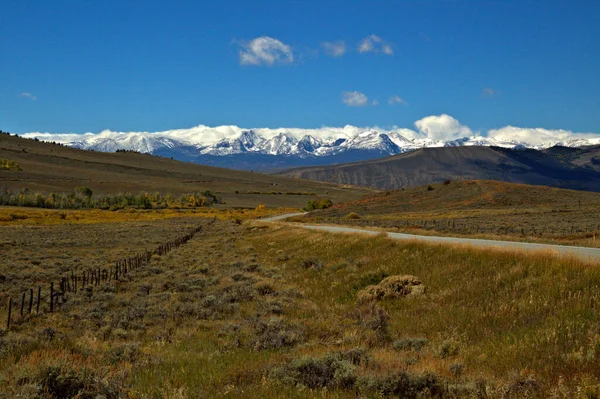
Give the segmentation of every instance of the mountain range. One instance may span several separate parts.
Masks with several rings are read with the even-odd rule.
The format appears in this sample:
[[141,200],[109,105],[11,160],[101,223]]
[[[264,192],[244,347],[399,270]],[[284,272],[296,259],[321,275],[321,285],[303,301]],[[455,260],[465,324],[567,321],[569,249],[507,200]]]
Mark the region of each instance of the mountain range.
[[473,146],[461,147],[426,148],[383,158],[344,164],[306,167],[290,169],[279,173],[285,176],[334,183],[369,187],[387,190],[421,186],[446,180],[492,180],[591,191],[600,191],[600,146],[590,146],[577,148],[556,146],[541,150],[533,149]]
[[399,154],[423,148],[449,147],[488,146],[508,148],[524,148],[545,149],[553,146],[576,147],[600,144],[600,138],[587,136],[567,138],[563,140],[551,139],[536,142],[478,135],[445,140],[430,138],[427,134],[409,129],[394,129],[390,130],[353,127],[312,129],[245,129],[235,126],[210,127],[201,125],[190,129],[171,130],[162,132],[115,132],[106,130],[100,133],[72,134],[26,133],[23,137],[61,143],[75,148],[106,152],[125,150],[152,154],[200,164],[258,171],[272,171],[301,166],[333,164],[366,160]]

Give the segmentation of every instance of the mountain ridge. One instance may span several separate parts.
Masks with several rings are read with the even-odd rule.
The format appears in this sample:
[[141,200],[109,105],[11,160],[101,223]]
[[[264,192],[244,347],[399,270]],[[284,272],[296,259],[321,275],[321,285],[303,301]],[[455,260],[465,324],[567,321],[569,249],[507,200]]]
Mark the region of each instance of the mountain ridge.
[[[577,147],[600,144],[600,138],[588,135],[564,140],[550,139],[540,142],[483,136],[478,134],[444,140],[431,138],[424,133],[406,129],[358,128],[354,127],[313,129],[245,129],[234,126],[220,126],[213,128],[202,125],[194,128],[157,132],[120,132],[104,131],[97,134],[87,133],[82,135],[72,134],[26,133],[22,137],[35,138],[44,141],[55,141],[75,148],[106,152],[125,150],[164,156],[195,163],[229,167],[236,169],[251,169],[267,171],[289,167],[365,160],[404,153],[422,148],[472,146],[492,146],[508,148],[522,148],[545,149],[554,146]],[[256,155],[274,157],[266,163]],[[218,157],[230,157],[220,161]]]
[[383,190],[420,186],[450,180],[492,180],[591,191],[600,191],[600,146],[592,146],[581,148],[553,147],[544,150],[524,149],[515,149],[499,147],[457,146],[459,147],[427,148],[378,159],[333,165],[293,168],[277,173],[289,177],[370,187]]

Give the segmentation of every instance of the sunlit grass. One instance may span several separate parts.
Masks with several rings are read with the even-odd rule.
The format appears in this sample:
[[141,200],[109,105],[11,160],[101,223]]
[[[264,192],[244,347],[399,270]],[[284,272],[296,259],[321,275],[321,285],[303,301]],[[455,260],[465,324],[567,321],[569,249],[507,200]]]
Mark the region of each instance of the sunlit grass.
[[[600,317],[596,311],[600,300],[600,265],[542,252],[532,254],[388,240],[384,235],[371,237],[355,234],[333,234],[245,221],[237,222],[234,218],[209,227],[185,245],[164,256],[154,257],[148,270],[142,270],[129,281],[122,281],[116,290],[97,290],[93,301],[75,299],[63,310],[17,326],[6,336],[0,337],[10,350],[0,356],[0,380],[15,393],[33,389],[41,369],[71,363],[82,370],[76,377],[98,390],[99,381],[110,382],[129,398],[282,397],[377,397],[377,392],[338,388],[316,389],[283,384],[273,376],[273,370],[301,357],[319,358],[336,352],[361,348],[370,360],[356,367],[357,378],[374,379],[405,371],[415,376],[432,373],[449,385],[472,387],[479,380],[490,398],[501,398],[518,379],[529,378],[540,386],[540,397],[549,397],[563,391],[562,397],[585,398],[600,388]],[[368,305],[356,302],[358,291],[378,276],[416,275],[427,288],[424,295],[377,302],[377,307],[390,313],[385,334],[380,334],[360,323]],[[268,348],[257,346],[256,322],[278,319],[301,332],[301,338],[292,345]],[[427,342],[419,351],[395,346],[396,340]],[[132,346],[140,350],[136,357],[115,356],[115,349]],[[230,299],[221,308],[202,305],[211,296],[213,302],[228,295]],[[57,331],[52,341],[43,332],[47,326]],[[213,311],[210,316],[199,316],[207,309]],[[128,225],[114,223],[115,231]],[[259,287],[272,287],[260,293]]]
[[245,220],[297,211],[296,209],[284,208],[273,209],[260,206],[254,209],[229,209],[207,208],[185,209],[162,209],[152,210],[128,209],[115,211],[101,210],[61,210],[39,209],[16,207],[0,207],[0,226],[35,225],[91,224],[100,223],[118,223],[145,220],[157,220],[184,217],[197,217],[201,218],[214,217],[221,219],[234,219]]

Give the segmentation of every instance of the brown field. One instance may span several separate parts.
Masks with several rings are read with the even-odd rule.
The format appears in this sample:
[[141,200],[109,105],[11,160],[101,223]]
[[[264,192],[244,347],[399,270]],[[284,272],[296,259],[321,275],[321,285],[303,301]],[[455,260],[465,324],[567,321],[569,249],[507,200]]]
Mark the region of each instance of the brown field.
[[149,155],[134,153],[104,153],[79,150],[62,146],[0,134],[0,160],[19,167],[0,168],[0,190],[6,189],[16,192],[26,189],[34,193],[68,193],[79,187],[88,187],[96,194],[115,194],[120,193],[159,192],[177,195],[208,190],[223,198],[225,207],[255,207],[260,204],[270,207],[287,207],[302,208],[309,200],[326,197],[336,202],[355,200],[375,191],[371,189],[302,180],[271,175],[203,166]]
[[[122,216],[122,220],[103,222],[94,211],[74,212],[55,223],[32,225],[22,218],[0,226],[1,322],[6,320],[6,299],[69,271],[105,266],[116,260],[173,239],[202,224],[205,228],[184,245],[162,256],[154,255],[148,265],[128,273],[124,279],[66,295],[66,301],[51,315],[44,303],[39,314],[26,315],[23,321],[14,313],[12,330],[0,334],[0,397],[89,398],[340,397],[488,397],[493,398],[554,397],[593,398],[600,393],[598,350],[600,343],[598,311],[600,271],[598,265],[568,258],[554,258],[549,254],[525,254],[395,242],[382,237],[325,234],[253,222],[231,212],[209,225],[214,215],[191,214],[134,220],[125,212],[105,212]],[[427,289],[422,294],[376,301],[358,301],[361,290],[392,275],[415,275]]]
[[[599,264],[545,253],[530,254],[392,241],[382,236],[336,235],[256,222],[257,217],[290,212],[317,198],[333,198],[333,208],[314,212],[298,220],[336,223],[437,234],[501,237],[595,245],[600,194],[484,181],[459,181],[362,197],[365,190],[185,164],[166,159],[131,153],[99,154],[0,136],[0,159],[11,159],[11,167],[0,171],[0,183],[13,189],[68,191],[84,185],[99,193],[138,191],[184,192],[210,190],[224,196],[225,205],[184,209],[54,210],[0,206],[0,398],[173,398],[363,398],[390,397],[415,398],[600,398]],[[50,312],[49,285],[66,276],[81,276],[92,269],[110,269],[118,261],[180,238],[202,225],[202,229],[183,245],[150,257],[147,264],[85,288],[59,296],[54,313]],[[39,314],[28,298],[40,286],[42,290]],[[13,302],[10,329],[6,328],[9,297]]]
[[448,184],[438,184],[403,190],[388,191],[373,195],[361,200],[335,205],[330,209],[314,212],[302,217],[295,218],[295,221],[340,224],[429,235],[444,235],[466,237],[481,237],[511,240],[556,243],[600,247],[600,193],[560,189],[541,186],[514,184],[495,181],[453,181]]

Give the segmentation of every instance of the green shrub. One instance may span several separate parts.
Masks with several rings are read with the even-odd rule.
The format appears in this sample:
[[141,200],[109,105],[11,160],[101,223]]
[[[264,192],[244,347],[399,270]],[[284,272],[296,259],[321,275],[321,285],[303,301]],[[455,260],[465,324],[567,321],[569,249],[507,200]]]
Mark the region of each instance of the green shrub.
[[326,209],[332,206],[333,206],[333,204],[332,200],[325,198],[321,199],[308,201],[308,203],[304,210],[308,211],[320,209]]
[[310,269],[312,268],[318,270],[322,270],[323,268],[323,263],[313,258],[309,258],[311,259],[307,259],[303,260],[301,264],[304,269]]
[[291,361],[288,365],[277,368],[273,371],[272,376],[284,383],[295,386],[303,386],[311,389],[328,388],[333,388],[350,389],[354,387],[357,378],[356,373],[356,366],[365,360],[364,351],[360,350],[352,350],[354,351],[332,353],[319,358],[313,357],[304,357]]
[[422,350],[422,348],[428,344],[428,340],[425,338],[406,338],[394,341],[392,345],[394,349],[399,350],[404,350],[406,351],[413,350],[418,352]]
[[450,367],[450,371],[451,371],[455,378],[459,378],[464,374],[465,368],[464,364],[460,363],[453,363]]
[[361,219],[361,216],[359,214],[352,212],[348,214],[347,214],[345,218],[349,220],[352,220]]
[[108,354],[108,358],[111,363],[128,362],[133,363],[138,360],[141,354],[140,347],[140,343],[127,343],[114,347],[110,350]]
[[381,271],[379,272],[373,272],[362,276],[357,282],[352,285],[352,289],[355,291],[358,291],[368,286],[372,285],[376,285],[380,283],[384,279],[390,276],[385,272]]
[[442,359],[455,356],[458,355],[459,351],[459,347],[457,343],[453,341],[446,341],[441,344],[438,351],[438,354]]
[[417,375],[413,375],[406,372],[400,372],[382,377],[376,376],[367,376],[359,378],[356,384],[359,391],[366,393],[375,392],[384,397],[396,397],[406,399],[414,399],[424,397],[444,397],[445,391],[445,385],[441,379],[433,374]]
[[259,295],[264,296],[268,295],[272,295],[276,292],[275,290],[270,284],[266,283],[261,283],[256,286],[256,291],[257,291]]
[[261,350],[276,349],[284,347],[291,347],[302,341],[304,337],[304,334],[301,327],[287,323],[281,318],[272,317],[269,321],[256,320],[253,324],[256,336],[254,343],[254,350]]
[[8,170],[19,171],[23,169],[19,166],[19,164],[13,161],[5,159],[0,159],[0,170]]
[[373,303],[369,303],[357,309],[356,317],[359,325],[364,329],[373,331],[376,335],[376,337],[379,342],[384,341],[388,341],[389,337],[389,326],[390,314],[384,309]]
[[38,376],[43,391],[51,398],[93,397],[91,390],[91,386],[93,381],[93,376],[88,374],[84,371],[76,371],[72,368],[58,365],[56,366],[48,366],[41,370]]

